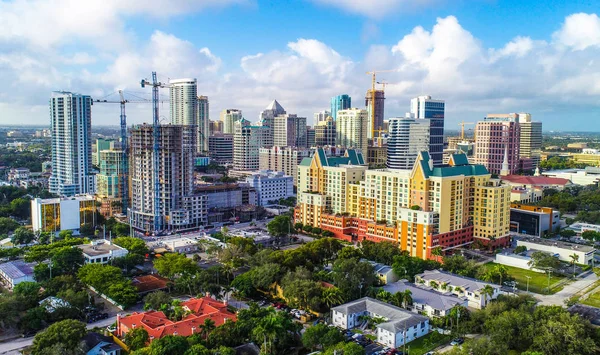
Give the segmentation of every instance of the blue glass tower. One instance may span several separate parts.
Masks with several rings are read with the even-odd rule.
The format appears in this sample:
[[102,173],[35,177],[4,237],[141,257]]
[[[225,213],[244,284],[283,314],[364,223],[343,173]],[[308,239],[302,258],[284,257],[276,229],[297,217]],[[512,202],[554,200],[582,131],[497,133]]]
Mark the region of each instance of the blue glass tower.
[[339,95],[331,98],[331,115],[335,121],[337,117],[337,111],[339,110],[343,110],[351,108],[351,97],[346,94],[342,94],[344,95]]
[[436,100],[431,98],[431,96],[420,96],[411,100],[411,113],[414,118],[421,119],[429,119],[430,123],[430,137],[429,154],[433,162],[434,166],[438,166],[442,165],[443,161],[444,133],[444,125],[445,103],[443,100]]

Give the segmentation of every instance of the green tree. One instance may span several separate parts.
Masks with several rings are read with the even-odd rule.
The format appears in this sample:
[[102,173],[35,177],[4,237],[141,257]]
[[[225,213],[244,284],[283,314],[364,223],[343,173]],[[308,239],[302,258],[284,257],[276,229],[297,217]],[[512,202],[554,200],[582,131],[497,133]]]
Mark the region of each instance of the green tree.
[[484,297],[484,305],[487,305],[488,301],[492,299],[494,292],[494,288],[488,284],[484,286],[481,291],[481,296]]
[[75,274],[80,267],[84,264],[84,258],[81,249],[76,247],[67,246],[59,248],[50,251],[51,259],[53,271],[53,274]]
[[129,280],[121,280],[110,285],[106,293],[109,297],[121,305],[127,308],[137,303],[138,299],[138,291]]
[[145,296],[144,301],[144,310],[159,310],[163,304],[171,304],[172,300],[171,296],[166,293],[162,291],[155,291]]
[[332,276],[335,284],[344,294],[346,299],[355,299],[364,296],[367,288],[375,283],[376,277],[372,265],[367,262],[358,262],[354,259],[349,259],[343,260],[339,259],[334,262]]
[[148,343],[150,339],[148,334],[144,327],[138,327],[131,330],[125,334],[124,341],[127,346],[132,350],[137,350],[145,347],[147,343]]
[[208,318],[206,319],[205,319],[203,324],[200,327],[200,334],[204,337],[202,338],[207,339],[210,333],[216,328],[215,323],[212,319]]
[[12,211],[12,215],[20,219],[28,219],[30,216],[31,202],[29,198],[16,198],[10,202],[10,207]]
[[84,323],[76,320],[68,319],[53,324],[44,331],[37,334],[33,340],[32,351],[32,355],[45,354],[44,350],[56,344],[60,344],[68,351],[73,351],[78,348],[83,338],[87,331]]
[[531,259],[528,264],[531,268],[535,268],[545,270],[550,270],[558,268],[561,262],[555,257],[547,253],[539,251],[536,251],[531,254]]
[[183,355],[188,349],[188,344],[185,337],[179,336],[168,335],[157,339],[153,340],[150,346],[150,355]]
[[129,253],[141,255],[145,256],[149,251],[149,250],[146,244],[142,239],[134,237],[122,236],[124,237],[118,237],[113,239],[114,243],[128,250]]
[[325,324],[320,323],[307,329],[302,336],[302,342],[305,347],[315,350],[322,350],[334,345],[340,342],[344,341],[344,336],[339,329],[325,325]]
[[34,239],[35,238],[35,234],[30,230],[24,227],[20,227],[15,230],[13,235],[11,239],[12,243],[16,245],[27,244],[31,243]]
[[14,219],[6,217],[0,217],[0,235],[8,234],[13,231],[20,227],[19,223],[14,220]]
[[323,303],[328,307],[326,308],[331,308],[341,304],[344,302],[344,294],[339,288],[335,287],[330,287],[328,288],[324,288],[322,294],[322,299]]
[[579,261],[579,255],[576,253],[572,253],[574,254],[569,255],[569,257],[573,266],[573,276],[574,276],[576,271],[575,270],[577,261]]
[[509,310],[495,317],[490,317],[485,323],[485,329],[487,334],[489,334],[493,342],[497,344],[505,344],[508,348],[523,351],[529,348],[535,332],[533,328],[533,317],[529,314],[520,310]]
[[187,258],[184,254],[174,253],[170,253],[162,256],[154,261],[154,266],[159,273],[161,275],[168,278],[173,278],[176,276],[180,276],[184,274],[193,274],[200,269],[197,264],[191,259]]
[[71,230],[63,230],[59,232],[59,238],[64,240],[69,239],[73,237],[73,231]]
[[117,280],[121,280],[122,278],[121,270],[118,268],[113,266],[100,264],[86,264],[78,270],[78,278],[85,284],[94,287],[98,292],[106,294],[109,287]]
[[213,355],[213,352],[206,348],[204,345],[200,344],[195,344],[187,350],[184,354],[185,355]]
[[522,245],[521,246],[517,246],[514,250],[515,255],[516,254],[519,254],[527,251],[527,247]]
[[43,328],[49,317],[48,313],[44,307],[35,307],[27,310],[25,314],[21,319],[19,323],[19,328],[25,332],[32,331],[37,331]]
[[269,234],[277,238],[282,238],[286,237],[290,234],[294,227],[292,224],[292,221],[290,217],[286,215],[278,215],[271,221],[267,225],[267,230]]

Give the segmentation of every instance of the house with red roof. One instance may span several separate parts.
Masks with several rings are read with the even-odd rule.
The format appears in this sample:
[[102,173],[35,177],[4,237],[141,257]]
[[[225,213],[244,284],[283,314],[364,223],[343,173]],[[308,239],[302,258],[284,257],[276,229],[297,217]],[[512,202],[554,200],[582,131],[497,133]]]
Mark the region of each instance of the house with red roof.
[[511,186],[514,187],[535,188],[535,187],[544,189],[547,188],[553,188],[561,190],[566,186],[573,185],[568,179],[543,176],[533,176],[511,175],[505,176],[500,176],[501,180]]
[[200,298],[193,298],[180,304],[189,314],[179,321],[170,321],[162,311],[133,312],[133,314],[123,317],[117,316],[117,336],[122,337],[128,332],[138,327],[143,327],[148,333],[151,340],[160,338],[169,335],[190,336],[201,331],[202,326],[206,319],[210,319],[214,322],[215,326],[219,326],[228,321],[237,321],[236,315],[227,310],[227,303],[217,301],[207,296]]

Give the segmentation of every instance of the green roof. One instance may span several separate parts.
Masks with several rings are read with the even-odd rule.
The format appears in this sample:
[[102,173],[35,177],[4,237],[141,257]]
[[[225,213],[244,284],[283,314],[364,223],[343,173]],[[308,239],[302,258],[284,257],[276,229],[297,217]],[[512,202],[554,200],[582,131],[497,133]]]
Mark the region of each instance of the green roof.
[[[348,149],[346,152],[346,156],[343,157],[333,156],[328,157],[322,148],[318,148],[317,153],[321,162],[323,166],[337,167],[337,166],[350,164],[353,165],[365,165],[363,154],[353,149]],[[304,160],[301,162],[304,163]]]
[[482,165],[470,165],[465,154],[452,154],[455,166],[446,165],[430,169],[429,165],[430,157],[428,152],[421,152],[421,158],[419,162],[423,171],[425,178],[429,178],[430,176],[441,177],[457,176],[462,175],[468,176],[485,175],[489,174],[489,171]]
[[452,158],[455,166],[468,165],[469,165],[468,159],[466,155],[464,154],[452,154]]
[[300,166],[310,166],[311,164],[312,158],[306,157],[301,161]]

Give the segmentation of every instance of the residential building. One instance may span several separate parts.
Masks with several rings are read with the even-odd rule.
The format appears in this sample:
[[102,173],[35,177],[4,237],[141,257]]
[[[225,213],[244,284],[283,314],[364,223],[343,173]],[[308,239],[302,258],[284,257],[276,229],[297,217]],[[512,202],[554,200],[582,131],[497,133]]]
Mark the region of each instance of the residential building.
[[35,263],[27,263],[22,260],[13,260],[15,261],[10,261],[0,264],[0,279],[2,280],[2,284],[9,289],[13,289],[16,285],[22,282],[34,282],[34,269]]
[[386,285],[398,281],[399,279],[398,275],[396,274],[391,266],[383,264],[368,260],[364,259],[360,261],[365,261],[372,265],[375,273],[381,284]]
[[99,167],[100,171],[96,176],[96,194],[100,207],[100,211],[104,217],[111,217],[113,214],[122,212],[122,191],[124,179],[123,178],[122,164],[123,152],[120,150],[104,150],[100,152]]
[[30,169],[26,168],[11,168],[8,172],[7,176],[7,180],[10,182],[17,182],[21,180],[25,180],[29,179],[31,173]]
[[542,122],[536,122],[531,120],[531,114],[527,113],[518,113],[518,120],[520,128],[520,142],[519,151],[521,160],[531,160],[531,167],[530,171],[532,171],[539,167],[542,144]]
[[92,100],[90,96],[64,92],[53,92],[50,102],[50,113],[52,137],[51,141],[52,153],[52,174],[49,180],[49,191],[60,196],[72,196],[78,194],[94,193],[95,179],[91,172],[92,158],[91,123],[91,112]]
[[382,168],[387,166],[387,156],[388,148],[386,144],[382,146],[377,146],[369,147],[367,153],[367,162],[370,168]]
[[233,149],[234,143],[233,134],[227,134],[217,133],[210,136],[208,140],[209,148],[209,153],[211,160],[221,164],[229,164],[233,163]]
[[234,134],[235,128],[235,123],[243,119],[242,111],[237,109],[226,109],[221,112],[220,116],[220,120],[222,123],[223,128],[222,129],[222,133],[227,134]]
[[444,100],[440,100],[432,99],[431,96],[418,96],[418,97],[411,99],[411,116],[418,119],[427,119],[430,126],[429,143],[429,147],[428,151],[435,166],[441,166],[443,158],[444,138],[444,128],[445,106]]
[[161,311],[149,311],[140,313],[136,312],[126,316],[117,315],[117,336],[123,338],[128,332],[137,327],[143,327],[147,332],[150,338],[150,342],[168,335],[189,336],[201,332],[205,320],[209,319],[213,321],[216,327],[223,325],[226,321],[237,321],[236,315],[227,310],[227,303],[217,301],[207,296],[200,298],[192,298],[180,304],[185,311],[190,313],[180,321],[172,321]]
[[[484,308],[491,300],[495,299],[501,294],[500,290],[501,286],[470,278],[439,270],[429,270],[415,276],[415,283],[424,285],[432,288],[436,290],[449,290],[449,292],[460,297],[465,297],[468,301],[468,306],[478,309]],[[484,293],[486,286],[492,287],[493,291],[491,296]]]
[[[340,110],[344,110],[352,108],[351,103],[351,98],[350,96],[346,94],[341,94],[343,95],[338,95],[331,98],[331,109],[330,114],[334,121],[334,123],[337,119],[337,112]],[[318,121],[315,122],[318,123]]]
[[518,114],[488,114],[484,119],[476,124],[475,133],[476,138],[475,149],[475,163],[484,165],[492,174],[501,174],[503,165],[506,159],[508,166],[508,174],[517,174],[519,170],[520,144],[520,127],[518,121]]
[[[384,122],[384,111],[385,95],[383,90],[375,90],[373,93],[373,90],[369,89],[366,94],[365,99],[365,105],[367,109],[368,125],[367,124],[368,130],[368,139],[373,140],[377,137],[379,137],[378,131],[383,130]],[[373,97],[375,101],[375,110],[373,114]]]
[[[185,230],[193,229],[205,224],[207,220],[206,199],[202,196],[193,194],[194,171],[193,167],[196,139],[196,126],[163,125],[159,127],[159,140],[158,163],[155,159],[153,150],[154,142],[154,129],[152,125],[143,124],[131,128],[130,149],[131,207],[129,211],[130,224],[134,229],[147,233],[160,233],[164,231]],[[158,174],[158,200],[156,194],[156,185],[155,174]]]
[[284,114],[282,115],[278,115],[273,118],[273,124],[272,128],[273,138],[273,146],[307,147],[307,134],[306,117],[299,117],[294,114]]
[[169,81],[170,101],[170,120],[172,125],[198,126],[198,117],[197,82],[195,78],[184,78],[182,79],[172,79]]
[[266,136],[267,140],[263,143],[265,147],[269,147],[273,145],[274,129],[274,118],[281,115],[285,115],[286,113],[285,109],[276,101],[278,100],[274,100],[260,113],[259,117],[260,125],[268,128],[268,135]]
[[387,167],[391,169],[412,169],[420,152],[430,150],[430,123],[428,119],[398,118],[391,118],[389,121],[389,137],[387,141]]
[[293,185],[293,177],[286,175],[282,172],[275,172],[267,170],[262,170],[246,178],[246,183],[255,188],[257,196],[257,206],[265,206],[271,204],[271,201],[280,201],[278,200],[294,196]]
[[259,170],[259,154],[260,148],[264,146],[265,142],[269,141],[271,128],[267,126],[251,126],[248,120],[243,119],[235,123],[234,142],[233,167],[235,170],[248,171]]
[[306,147],[313,147],[315,146],[316,134],[315,128],[311,127],[307,125],[306,128],[306,136],[307,140]]
[[209,134],[212,135],[219,133],[223,133],[223,122],[219,120],[215,121],[210,120],[209,123]]
[[365,297],[360,299],[332,308],[332,324],[343,329],[351,329],[359,327],[364,322],[360,318],[364,316],[383,318],[383,322],[376,325],[376,342],[392,348],[398,348],[416,339],[428,334],[430,330],[429,318],[411,312],[384,302],[369,297]]
[[170,251],[170,252],[186,254],[197,252],[199,250],[198,241],[194,239],[186,237],[181,237],[179,238],[169,239],[162,241],[162,244],[166,250]]
[[95,228],[97,221],[97,208],[96,201],[93,195],[78,195],[67,198],[56,198],[44,199],[36,198],[31,201],[31,219],[34,232],[46,232],[57,233],[63,230],[70,230],[79,231],[80,228],[87,225]]
[[209,138],[211,134],[210,126],[209,111],[209,101],[207,96],[197,96],[198,114],[198,121],[197,144],[197,152],[205,154],[209,152]]
[[520,236],[516,238],[517,242],[517,246],[524,246],[529,250],[541,251],[549,253],[558,257],[559,260],[564,262],[571,263],[572,261],[571,255],[577,255],[577,263],[585,265],[593,265],[594,259],[595,247],[590,246],[541,238]]
[[435,259],[431,250],[440,247],[444,250],[461,247],[475,242],[491,246],[506,245],[510,240],[510,187],[501,185],[499,180],[491,179],[491,175],[483,165],[470,165],[465,155],[452,155],[448,165],[434,168],[427,151],[420,154],[412,170],[368,170],[353,160],[327,157],[322,150],[312,157],[304,159],[298,169],[298,203],[295,210],[296,222],[318,227],[332,232],[336,238],[353,242],[368,240],[377,242],[384,241],[395,243],[412,256],[427,259]]
[[[341,157],[327,156],[322,148],[318,148],[312,158],[305,158],[298,167],[297,196],[298,203],[295,210],[296,221],[306,225],[317,227],[321,226],[321,215],[327,212],[336,213],[345,213],[347,209],[348,199],[351,193],[350,184],[363,180],[367,167],[362,153],[351,149],[347,150],[345,156]],[[343,120],[340,114],[337,119]]]
[[532,188],[524,187],[512,187],[511,191],[510,198],[511,203],[532,204],[541,201],[543,197],[543,189],[536,187],[530,187]]
[[101,160],[100,156],[100,152],[106,150],[118,150],[120,144],[116,143],[114,139],[99,138],[95,140],[92,146],[92,165],[99,166]]
[[410,291],[412,302],[408,305],[407,309],[413,312],[426,315],[429,317],[443,317],[449,315],[452,308],[457,307],[468,307],[468,300],[464,297],[459,297],[447,291],[441,290],[441,292],[436,291],[429,287],[420,286],[405,280],[401,280],[383,286],[382,289],[393,294]]
[[314,124],[316,125],[321,122],[326,120],[328,118],[326,117],[331,117],[331,112],[326,110],[325,110],[315,113],[314,114]]
[[148,275],[144,275],[131,278],[133,286],[137,289],[139,295],[144,295],[152,292],[164,290],[168,290],[171,280],[160,276],[156,274],[152,274]]
[[259,170],[267,170],[283,172],[286,175],[293,177],[294,185],[297,185],[297,176],[298,166],[303,159],[311,156],[311,150],[307,148],[289,147],[282,147],[275,146],[267,148],[260,148],[259,153]]
[[510,211],[510,227],[512,232],[540,237],[543,237],[554,232],[560,228],[560,212],[556,211],[551,208],[512,203]]
[[318,147],[327,146],[336,146],[336,124],[332,116],[330,116],[325,119],[317,123],[314,128],[315,132],[315,142],[314,146]]
[[115,342],[112,337],[107,336],[94,332],[89,332],[83,337],[83,341],[85,344],[87,349],[90,349],[86,353],[86,355],[118,355],[125,354],[125,351],[117,344]]
[[364,154],[366,154],[368,146],[369,119],[367,110],[355,108],[340,110],[337,112],[336,125],[336,133],[337,137],[336,141],[337,145],[342,146],[347,148],[358,149]]
[[116,258],[125,257],[128,253],[127,249],[121,247],[115,244],[108,240],[94,240],[89,244],[85,244],[77,245],[78,248],[82,250],[83,257],[86,264],[97,263],[105,264]]

